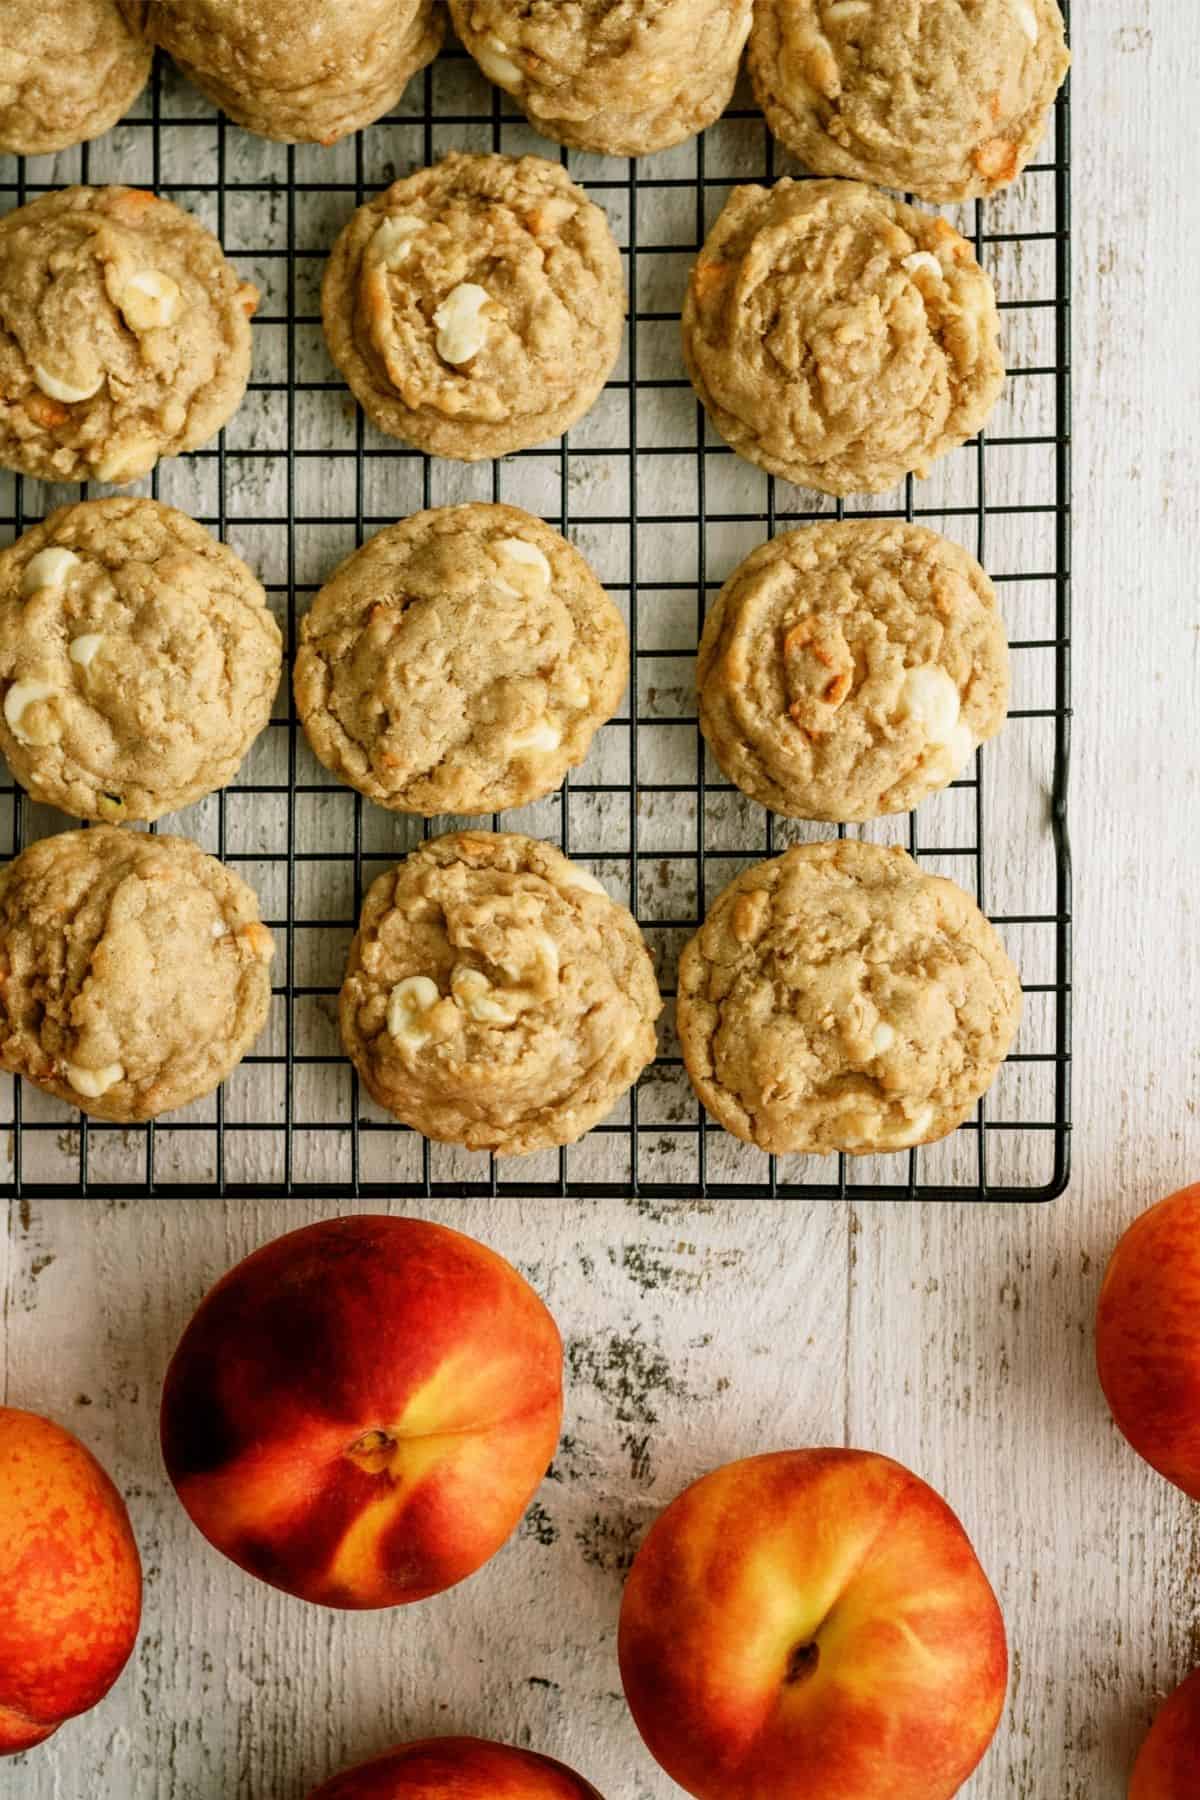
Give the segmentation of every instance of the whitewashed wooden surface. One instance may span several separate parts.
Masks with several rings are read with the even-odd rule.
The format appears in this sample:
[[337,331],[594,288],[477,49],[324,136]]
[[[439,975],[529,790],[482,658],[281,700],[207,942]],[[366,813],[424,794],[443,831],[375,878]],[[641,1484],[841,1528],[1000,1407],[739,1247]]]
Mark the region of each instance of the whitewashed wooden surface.
[[1076,1175],[1068,1197],[1044,1211],[809,1205],[438,1204],[425,1211],[487,1239],[534,1279],[564,1328],[570,1373],[564,1445],[523,1532],[480,1575],[452,1594],[409,1613],[350,1618],[312,1610],[243,1579],[197,1539],[164,1483],[156,1449],[157,1392],[169,1350],[205,1286],[257,1242],[330,1211],[319,1204],[130,1202],[12,1206],[0,1242],[0,1395],[73,1425],[111,1467],[128,1495],[148,1574],[144,1633],[132,1666],[104,1706],[31,1756],[0,1765],[0,1800],[297,1800],[338,1765],[407,1735],[459,1729],[531,1743],[575,1763],[613,1800],[665,1800],[676,1791],[643,1753],[620,1700],[613,1645],[623,1566],[658,1506],[708,1465],[767,1447],[845,1441],[894,1453],[941,1488],[961,1513],[1001,1594],[1014,1656],[1008,1712],[992,1751],[966,1791],[975,1800],[1117,1800],[1156,1697],[1200,1662],[1200,1513],[1142,1467],[1115,1436],[1092,1376],[1091,1317],[1102,1264],[1122,1224],[1160,1194],[1200,1174],[1200,956],[1195,893],[1200,835],[1200,369],[1196,323],[1200,298],[1200,49],[1188,0],[1100,0],[1076,11],[1076,759],[1073,815],[1077,865]]

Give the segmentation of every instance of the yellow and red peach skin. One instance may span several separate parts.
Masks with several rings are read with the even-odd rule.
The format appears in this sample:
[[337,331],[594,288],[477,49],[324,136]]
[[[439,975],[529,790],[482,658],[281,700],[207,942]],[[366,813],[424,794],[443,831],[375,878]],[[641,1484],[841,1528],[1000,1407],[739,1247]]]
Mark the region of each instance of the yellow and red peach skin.
[[1138,1454],[1194,1500],[1200,1500],[1200,1187],[1199,1183],[1174,1193],[1142,1214],[1127,1230],[1114,1251],[1104,1278],[1097,1309],[1097,1365],[1100,1381],[1118,1427]]
[[1195,1800],[1200,1793],[1200,1670],[1197,1670],[1172,1693],[1160,1709],[1137,1757],[1128,1792],[1128,1800]]
[[308,1800],[602,1800],[592,1785],[560,1763],[535,1753],[476,1738],[457,1737],[419,1741],[397,1747],[376,1758],[340,1773],[311,1794]]
[[562,1418],[562,1346],[554,1320],[528,1283],[500,1256],[464,1235],[420,1220],[364,1215],[326,1221],[283,1236],[243,1260],[209,1292],[183,1335],[166,1376],[161,1414],[163,1459],[185,1509],[208,1540],[248,1572],[299,1597],[339,1608],[378,1608],[425,1599],[470,1575],[498,1549],[516,1526],[552,1458]]
[[1006,1639],[998,1604],[961,1525],[944,1501],[919,1478],[887,1458],[855,1451],[811,1449],[756,1457],[725,1466],[685,1490],[655,1523],[636,1559],[626,1587],[618,1635],[621,1670],[629,1706],[650,1752],[681,1787],[700,1800],[949,1800],[978,1763],[992,1738],[1002,1709],[1007,1677]]
[[119,1676],[136,1642],[141,1610],[141,1564],[123,1499],[103,1469],[87,1449],[65,1429],[31,1412],[0,1406],[0,1755],[16,1754],[45,1740],[66,1720],[99,1703]]

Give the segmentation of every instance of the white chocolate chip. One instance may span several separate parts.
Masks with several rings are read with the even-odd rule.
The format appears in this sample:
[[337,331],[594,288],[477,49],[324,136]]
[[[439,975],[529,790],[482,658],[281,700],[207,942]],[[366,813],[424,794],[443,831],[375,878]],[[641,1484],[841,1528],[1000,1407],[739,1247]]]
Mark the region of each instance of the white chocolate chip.
[[223,920],[216,920],[211,923],[210,929],[211,935],[214,940],[218,940],[224,937],[228,934],[228,927]]
[[549,592],[552,579],[552,570],[548,559],[539,547],[523,539],[514,537],[501,540],[496,545],[497,552],[503,561],[517,577],[520,585],[515,587],[503,580],[499,583],[507,592],[523,594],[528,597],[535,597]]
[[876,1054],[884,1054],[893,1046],[896,1040],[896,1032],[892,1025],[885,1020],[881,1020],[874,1028],[872,1034],[872,1045]]
[[437,332],[436,347],[439,355],[447,362],[457,365],[471,360],[483,347],[487,339],[488,325],[482,310],[491,300],[485,289],[474,283],[459,283],[447,296],[432,316]]
[[589,873],[572,865],[569,875],[560,876],[560,885],[567,887],[574,887],[607,897],[607,891],[599,880]]
[[87,633],[72,640],[69,646],[69,658],[79,666],[85,668],[89,667],[103,643],[103,635],[98,633]]
[[394,1042],[411,1049],[419,1049],[428,1041],[430,1035],[424,1024],[425,1017],[438,1003],[440,996],[437,984],[427,976],[411,976],[394,985],[389,996],[387,1015],[387,1029]]
[[509,745],[510,751],[517,752],[529,750],[552,751],[560,747],[562,739],[560,730],[548,719],[543,718],[522,732],[512,736]]
[[97,367],[94,377],[84,373],[75,381],[54,374],[38,364],[32,371],[37,386],[49,397],[63,403],[82,402],[92,397],[98,392],[104,381],[104,372]]
[[405,262],[413,249],[415,238],[425,230],[424,221],[412,215],[401,214],[384,218],[376,229],[371,240],[371,251],[388,269],[394,269]]
[[482,971],[461,965],[452,972],[451,989],[456,1000],[475,1022],[510,1025],[514,1022],[514,1011],[495,997],[496,991]]
[[968,767],[978,746],[974,735],[966,724],[960,720],[955,726],[946,743],[946,749],[951,767],[956,775],[960,773]]
[[508,46],[501,40],[493,35],[482,41],[475,49],[474,56],[479,66],[492,81],[508,89],[518,88],[522,81],[522,71],[508,54]]
[[158,458],[158,446],[148,438],[136,438],[117,445],[107,458],[98,464],[95,471],[96,480],[120,485],[139,479],[150,472]]
[[941,278],[945,275],[941,263],[933,253],[926,251],[917,251],[903,258],[901,266],[911,274],[921,270],[926,270]]
[[880,1142],[890,1147],[901,1148],[912,1146],[925,1136],[933,1120],[933,1107],[926,1104],[912,1120],[907,1121],[892,1131],[881,1136]]
[[32,557],[26,566],[19,589],[23,597],[44,590],[62,588],[71,570],[82,560],[68,549],[58,546],[49,546]]
[[1014,7],[1019,21],[1030,42],[1036,43],[1039,36],[1039,26],[1035,11],[1029,0],[1014,0]]
[[946,672],[934,664],[922,664],[908,670],[902,684],[898,706],[899,716],[911,718],[923,728],[928,739],[935,744],[948,745],[959,720],[960,698],[957,686]]
[[83,1096],[94,1099],[101,1096],[124,1078],[125,1072],[119,1061],[98,1069],[93,1069],[65,1063],[65,1074],[70,1086]]
[[36,680],[16,681],[9,689],[4,701],[4,716],[14,736],[23,744],[32,745],[48,740],[32,735],[23,724],[26,711],[34,705],[55,695],[58,690],[44,682]]
[[119,303],[120,310],[130,328],[138,332],[169,326],[178,315],[182,296],[178,283],[160,270],[148,269],[137,272],[129,278],[121,292]]

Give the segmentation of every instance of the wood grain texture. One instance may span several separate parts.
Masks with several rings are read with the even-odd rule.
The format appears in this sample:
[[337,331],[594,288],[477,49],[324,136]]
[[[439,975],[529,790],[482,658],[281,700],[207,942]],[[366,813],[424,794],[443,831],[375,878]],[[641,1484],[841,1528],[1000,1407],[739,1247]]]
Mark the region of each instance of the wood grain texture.
[[341,1763],[414,1732],[472,1730],[534,1745],[581,1767],[611,1800],[665,1800],[676,1791],[643,1754],[620,1699],[612,1644],[623,1569],[655,1510],[693,1475],[727,1457],[796,1442],[849,1441],[895,1453],[940,1487],[960,1512],[996,1582],[1009,1625],[1014,1669],[1007,1716],[992,1752],[965,1791],[974,1800],[1118,1800],[1155,1699],[1200,1661],[1200,1513],[1128,1453],[1109,1421],[1092,1373],[1091,1316],[1102,1265],[1123,1223],[1160,1194],[1200,1174],[1200,956],[1194,895],[1200,815],[1196,720],[1200,715],[1200,369],[1195,325],[1200,294],[1200,44],[1185,0],[1111,0],[1076,12],[1077,726],[1074,825],[1078,881],[1076,1177],[1069,1196],[1049,1209],[480,1203],[426,1208],[510,1255],[540,1288],[565,1329],[570,1377],[565,1439],[521,1534],[474,1580],[425,1608],[373,1618],[323,1614],[249,1582],[201,1543],[164,1485],[154,1431],[158,1389],[169,1350],[205,1286],[255,1243],[331,1210],[317,1205],[152,1202],[13,1205],[0,1238],[0,1394],[72,1425],[111,1468],[129,1498],[147,1571],[146,1625],[133,1666],[107,1703],[33,1755],[0,1766],[0,1800],[297,1800]]

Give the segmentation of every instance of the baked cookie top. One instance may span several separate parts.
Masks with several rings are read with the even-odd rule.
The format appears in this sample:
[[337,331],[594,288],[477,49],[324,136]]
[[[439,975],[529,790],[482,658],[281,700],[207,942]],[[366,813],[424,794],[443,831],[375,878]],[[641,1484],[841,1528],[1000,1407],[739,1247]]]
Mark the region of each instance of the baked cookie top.
[[698,655],[699,720],[723,772],[750,796],[780,814],[824,821],[859,821],[910,809],[962,773],[979,743],[997,734],[1005,719],[1009,686],[1008,648],[992,584],[978,562],[959,546],[920,526],[890,519],[820,523],[783,534],[753,552],[730,577],[708,613]]
[[75,187],[43,195],[0,220],[0,463],[44,481],[131,482],[148,474],[160,457],[196,448],[216,434],[240,404],[250,370],[250,316],[258,305],[258,291],[238,278],[214,236],[191,215],[151,193],[122,187]]
[[437,0],[300,0],[149,0],[146,29],[206,95],[243,128],[280,141],[309,141],[330,144],[380,117],[397,102],[412,75],[435,56],[444,35],[444,9]]
[[980,430],[998,398],[1004,379],[995,291],[968,244],[944,219],[923,213],[857,182],[780,180],[773,188],[736,187],[718,218],[691,273],[683,315],[683,342],[690,375],[715,426],[740,455],[797,484],[838,495],[887,490],[908,473],[927,474],[932,462]]
[[620,353],[625,303],[621,259],[606,217],[557,164],[535,157],[454,155],[397,183],[356,211],[336,242],[323,282],[323,317],[330,353],[374,425],[433,454],[467,460],[498,456],[557,437],[590,408]]
[[326,766],[379,804],[403,812],[474,814],[521,806],[557,788],[569,768],[583,761],[596,729],[616,711],[628,677],[628,644],[622,619],[583,557],[554,529],[514,506],[478,503],[425,511],[382,531],[342,565],[318,595],[303,624],[294,675],[297,709],[315,753]]
[[466,831],[431,840],[373,883],[365,902],[340,996],[342,1042],[375,1101],[430,1138],[518,1155],[575,1141],[608,1114],[656,1052],[654,1022],[662,1006],[649,955],[633,917],[590,876],[546,843],[511,834]]
[[949,880],[924,874],[903,849],[847,840],[796,846],[782,856],[747,869],[720,894],[680,960],[677,1020],[687,1070],[705,1107],[727,1130],[769,1152],[876,1154],[936,1141],[960,1124],[992,1081],[1014,1038],[1022,1006],[1019,980],[993,928],[966,893]]
[[144,7],[139,0],[43,0],[4,0],[3,43],[0,47],[0,151],[21,155],[47,155],[99,136],[120,119],[144,87],[150,72],[152,50],[142,34]]
[[186,839],[99,826],[42,839],[0,870],[0,1066],[92,1115],[120,1123],[149,1118],[184,1105],[216,1087],[242,1058],[265,1023],[271,996],[269,965],[275,948],[252,891],[237,875]]
[[542,0],[449,0],[455,30],[484,73],[516,98],[537,130],[561,142],[607,154],[641,155],[684,141],[720,116],[732,93],[751,20],[751,0]]
[[755,91],[773,133],[815,173],[860,178],[943,203],[991,193],[1016,179],[1042,140],[1049,110],[1070,63],[1058,0],[886,0],[756,0],[748,60]]
[[259,583],[238,557],[187,516],[152,499],[122,496],[73,504],[58,510],[0,554],[0,748],[16,776],[34,797],[75,816],[117,822],[159,818],[227,784],[269,717],[282,666],[281,636]]

